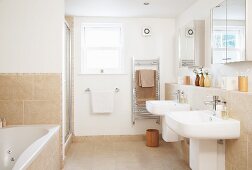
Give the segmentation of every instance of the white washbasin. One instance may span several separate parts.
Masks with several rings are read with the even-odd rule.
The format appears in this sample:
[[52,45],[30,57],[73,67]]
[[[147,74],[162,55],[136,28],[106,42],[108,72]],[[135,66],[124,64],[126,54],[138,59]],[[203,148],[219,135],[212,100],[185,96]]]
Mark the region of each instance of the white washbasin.
[[169,128],[164,119],[165,119],[165,115],[168,114],[173,111],[189,111],[190,109],[190,105],[188,104],[182,104],[175,102],[177,101],[165,100],[152,100],[146,102],[146,107],[149,112],[155,115],[161,116],[162,118],[162,137],[164,141],[169,142],[175,142],[180,140],[180,138],[177,133],[176,133],[172,130]]
[[185,137],[189,138],[204,139],[232,139],[239,138],[240,134],[240,121],[233,119],[224,120],[220,118],[213,116],[212,112],[210,111],[204,110],[206,111],[190,111],[172,112],[169,114],[165,115],[165,120],[168,126],[178,134]]
[[190,105],[188,104],[182,104],[175,102],[177,101],[167,100],[149,100],[151,101],[146,101],[146,109],[151,113],[155,115],[163,116],[167,113],[168,113],[172,111],[185,111],[190,110]]

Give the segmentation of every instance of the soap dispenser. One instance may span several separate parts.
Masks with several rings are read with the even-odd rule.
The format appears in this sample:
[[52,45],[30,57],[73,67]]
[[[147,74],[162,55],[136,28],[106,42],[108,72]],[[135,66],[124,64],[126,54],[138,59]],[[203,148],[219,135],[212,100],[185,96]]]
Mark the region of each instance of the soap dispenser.
[[180,101],[180,103],[185,104],[183,103],[187,103],[187,100],[185,95],[184,92],[181,92]]
[[223,109],[221,113],[222,119],[226,119],[225,120],[229,118],[229,115],[227,109],[227,104],[224,100],[223,105]]
[[210,87],[211,85],[211,79],[210,79],[208,71],[205,71],[205,76],[204,83],[204,87]]

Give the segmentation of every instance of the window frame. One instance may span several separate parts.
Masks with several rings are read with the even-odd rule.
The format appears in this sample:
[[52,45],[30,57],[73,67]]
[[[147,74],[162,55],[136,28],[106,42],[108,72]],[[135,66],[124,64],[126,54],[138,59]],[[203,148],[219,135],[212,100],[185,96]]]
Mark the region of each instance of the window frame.
[[[124,64],[125,66],[125,60],[123,56],[123,29],[122,24],[118,23],[85,23],[81,24],[81,70],[81,74],[97,74],[101,75],[114,74],[125,74],[125,69]],[[87,47],[85,37],[85,28],[119,28],[120,30],[120,41],[118,45],[119,46],[111,47],[101,47],[103,46],[97,47]],[[119,50],[119,54],[118,58],[119,62],[119,67],[117,68],[100,68],[92,69],[88,68],[87,63],[88,58],[87,55],[87,48],[94,49],[101,49],[99,50],[108,49],[106,50],[112,49]]]

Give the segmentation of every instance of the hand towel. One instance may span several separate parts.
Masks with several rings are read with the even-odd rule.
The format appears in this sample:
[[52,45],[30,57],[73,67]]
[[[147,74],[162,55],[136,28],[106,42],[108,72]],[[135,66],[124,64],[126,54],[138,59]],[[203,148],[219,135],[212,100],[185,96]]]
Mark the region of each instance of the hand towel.
[[[135,76],[135,80],[136,96],[136,105],[140,107],[145,107],[145,102],[148,100],[156,100],[158,99],[156,93],[157,88],[156,87],[156,81],[154,82],[154,86],[153,87],[145,88],[144,88],[140,86],[139,87],[139,83],[140,79],[139,81],[140,75],[139,77],[140,71],[141,70],[136,70]],[[155,81],[156,79],[156,70],[154,70],[154,79]]]
[[113,113],[114,109],[114,91],[91,91],[92,112],[95,113]]
[[154,85],[155,79],[154,81],[155,77],[154,79],[155,75],[154,77],[155,73],[155,70],[139,70],[139,86],[142,87],[154,87],[155,83]]

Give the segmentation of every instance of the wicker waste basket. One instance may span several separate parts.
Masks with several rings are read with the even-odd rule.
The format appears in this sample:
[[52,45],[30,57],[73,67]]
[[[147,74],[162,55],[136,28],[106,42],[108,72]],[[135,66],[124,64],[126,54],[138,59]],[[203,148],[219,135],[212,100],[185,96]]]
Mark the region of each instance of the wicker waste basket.
[[151,147],[158,147],[159,145],[159,131],[156,129],[147,129],[146,132],[146,146]]

